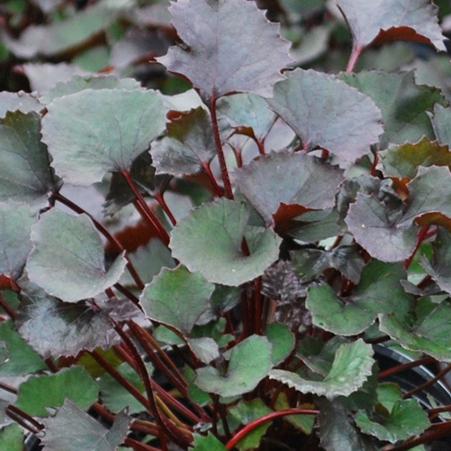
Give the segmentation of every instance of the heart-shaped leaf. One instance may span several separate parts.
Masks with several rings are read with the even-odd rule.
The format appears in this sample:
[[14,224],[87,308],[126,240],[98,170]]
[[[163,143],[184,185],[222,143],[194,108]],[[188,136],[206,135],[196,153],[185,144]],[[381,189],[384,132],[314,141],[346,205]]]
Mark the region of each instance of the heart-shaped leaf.
[[223,376],[215,367],[207,367],[201,368],[196,371],[197,376],[195,382],[202,390],[211,393],[215,393],[224,397],[238,396],[253,390],[263,378],[267,376],[272,365],[271,360],[271,345],[265,337],[252,335],[235,346],[230,350],[230,357],[228,367],[226,372]]
[[55,187],[55,182],[50,165],[50,159],[45,145],[41,143],[40,126],[40,117],[36,114],[25,114],[18,112],[16,113],[8,113],[4,120],[0,122],[0,158],[2,162],[0,169],[0,201],[5,202],[12,201],[23,202],[31,205],[38,209],[46,205],[49,192]]
[[[272,230],[249,225],[250,211],[243,202],[222,199],[213,203],[205,204],[193,211],[191,215],[179,222],[172,232],[170,246],[173,252],[173,257],[177,259],[192,272],[200,272],[208,281],[229,286],[238,286],[257,277],[278,258],[281,239]],[[242,250],[243,238],[245,238],[251,255],[245,255]]]
[[310,150],[318,146],[329,151],[335,155],[340,166],[346,168],[369,152],[370,145],[379,142],[379,136],[383,133],[381,112],[370,98],[347,85],[334,76],[310,70],[297,69],[289,74],[286,80],[278,82],[274,87],[274,97],[268,101],[271,107],[296,133],[301,139],[305,149]]
[[236,171],[236,185],[239,190],[269,223],[281,204],[290,205],[299,205],[311,209],[325,209],[335,205],[335,195],[343,179],[343,172],[334,166],[323,163],[317,158],[298,153],[280,152],[254,160],[248,165]]
[[418,40],[421,36],[420,42],[426,42],[435,46],[438,50],[445,51],[444,38],[438,21],[437,12],[438,8],[427,0],[379,0],[375,1],[355,0],[337,0],[337,4],[344,14],[353,35],[355,48],[363,48],[370,44],[382,32],[393,31],[408,28],[412,40]]
[[451,108],[446,108],[439,104],[436,104],[434,108],[434,113],[432,119],[432,123],[436,138],[440,143],[444,145],[451,146]]
[[88,414],[81,410],[71,400],[66,400],[64,404],[58,411],[56,415],[43,421],[45,428],[45,435],[42,439],[46,451],[78,451],[82,450],[99,451],[116,451],[124,439],[128,429],[129,421],[129,417],[123,413],[119,414],[116,418],[110,430],[106,428]]
[[87,409],[98,400],[99,388],[97,383],[91,378],[84,368],[75,366],[73,367],[64,369],[55,374],[40,376],[33,376],[20,385],[16,405],[30,415],[35,416],[45,417],[49,415],[48,408],[57,408],[61,407],[66,399],[73,401],[75,405],[82,409]]
[[281,382],[302,393],[311,393],[332,399],[338,396],[348,396],[352,393],[358,390],[372,373],[372,367],[374,363],[372,347],[359,338],[356,342],[342,344],[337,351],[330,371],[323,380],[308,380],[301,377],[297,374],[286,370],[272,370],[269,374],[270,378]]
[[[242,91],[265,95],[270,95],[272,83],[282,78],[280,71],[292,61],[288,54],[289,43],[279,37],[279,25],[267,22],[263,12],[258,10],[255,4],[242,0],[221,0],[214,2],[206,0],[180,0],[169,7],[172,18],[172,22],[181,38],[190,49],[185,51],[178,47],[171,47],[167,55],[157,59],[171,71],[186,76],[200,92],[203,98],[208,99],[212,96],[219,97],[232,92]],[[240,35],[240,39],[226,38]]]
[[39,101],[31,94],[21,91],[17,93],[15,92],[10,92],[4,91],[0,93],[0,119],[4,119],[8,112],[21,112],[25,114],[33,112],[39,112],[43,107]]
[[[40,221],[33,226],[32,233],[32,240],[34,244],[34,248],[28,259],[27,270],[30,280],[45,290],[48,294],[57,297],[66,302],[74,302],[95,296],[118,282],[125,268],[126,261],[123,256],[118,257],[107,271],[105,268],[103,244],[100,236],[87,216],[83,215],[76,216],[53,209],[41,217]],[[70,267],[70,272],[66,269]]]
[[104,89],[97,90],[86,89],[78,93],[58,98],[48,106],[48,114],[43,118],[42,128],[43,140],[48,146],[49,151],[53,158],[53,164],[58,174],[66,181],[76,185],[89,185],[101,181],[107,172],[117,172],[130,169],[133,162],[138,156],[149,148],[150,142],[163,132],[165,127],[165,109],[160,95],[153,91],[144,90]]
[[140,299],[146,314],[153,320],[175,327],[184,333],[189,334],[199,317],[208,309],[211,297],[215,288],[214,284],[208,282],[201,274],[191,273],[184,266],[179,266],[174,269],[163,268],[159,275],[155,277],[150,284],[146,285]]
[[157,170],[157,174],[169,174],[177,176],[194,174],[200,171],[204,166],[209,164],[210,160],[215,156],[216,151],[211,122],[209,115],[203,108],[199,107],[186,113],[184,113],[168,124],[167,129],[167,136],[153,145],[151,151],[153,164]]

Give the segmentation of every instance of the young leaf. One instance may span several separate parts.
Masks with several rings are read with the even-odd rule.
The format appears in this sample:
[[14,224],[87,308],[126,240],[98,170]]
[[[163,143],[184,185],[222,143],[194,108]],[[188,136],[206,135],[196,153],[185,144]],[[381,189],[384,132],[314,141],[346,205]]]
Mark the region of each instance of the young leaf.
[[374,436],[383,441],[387,441],[394,443],[422,433],[430,426],[430,423],[427,414],[419,404],[417,400],[411,399],[400,400],[395,403],[389,414],[378,420],[372,420],[364,410],[358,411],[355,418],[356,424],[363,433]]
[[74,94],[57,98],[48,107],[48,114],[43,118],[42,128],[43,140],[47,145],[57,172],[65,181],[77,185],[89,185],[101,181],[107,172],[117,172],[130,169],[133,162],[139,155],[148,149],[150,142],[163,132],[165,127],[165,110],[160,96],[157,92],[144,90],[106,89],[97,90],[87,89]]
[[159,275],[155,277],[150,284],[146,285],[140,299],[145,312],[151,319],[174,327],[188,335],[199,318],[208,308],[210,299],[215,288],[213,284],[204,279],[202,275],[189,272],[184,266],[179,266],[174,269],[163,268]]
[[401,39],[406,36],[411,40],[429,43],[435,46],[437,50],[446,51],[444,40],[438,20],[437,13],[438,8],[427,0],[380,0],[376,1],[356,0],[337,0],[337,4],[342,11],[352,32],[354,40],[354,48],[363,48],[372,43],[381,32],[397,32],[401,35]]
[[23,451],[24,447],[24,433],[22,429],[19,425],[15,424],[10,425],[5,427],[0,431],[0,449],[11,451]]
[[30,238],[31,228],[35,220],[34,214],[28,207],[22,206],[14,206],[12,209],[10,205],[0,203],[0,275],[8,276],[15,279],[19,277],[25,264],[27,258],[32,246]]
[[446,108],[439,104],[436,104],[434,108],[434,113],[432,119],[431,118],[433,128],[437,139],[440,143],[444,145],[451,146],[451,108]]
[[302,393],[311,393],[332,399],[338,396],[348,396],[359,389],[371,374],[374,361],[372,347],[359,338],[356,342],[342,344],[337,351],[330,371],[324,379],[319,381],[304,379],[297,374],[286,370],[272,370],[269,374],[270,379],[277,380]]
[[301,138],[305,149],[310,150],[318,146],[329,151],[336,156],[340,167],[346,168],[369,152],[370,145],[379,142],[379,137],[383,132],[381,113],[372,100],[344,83],[334,76],[310,70],[297,69],[289,74],[286,80],[278,82],[274,88],[274,97],[268,101],[270,106],[296,133]]
[[67,400],[54,417],[51,417],[43,421],[46,428],[45,435],[42,440],[45,447],[45,451],[78,451],[82,450],[99,451],[116,451],[118,446],[122,443],[128,430],[129,420],[128,416],[122,413],[117,416],[110,430],[106,429],[103,425],[81,410],[71,401]]
[[270,154],[253,161],[248,165],[236,171],[236,185],[239,190],[268,222],[273,222],[272,216],[277,212],[281,204],[290,205],[300,205],[306,208],[315,209],[325,209],[334,206],[336,193],[343,180],[343,172],[336,167],[324,163],[317,158],[298,153],[284,152]]
[[0,93],[0,119],[4,119],[8,112],[21,112],[25,114],[33,112],[39,112],[43,107],[39,101],[31,94],[26,93],[22,91],[18,92],[10,92],[4,91]]
[[425,136],[432,139],[434,135],[428,115],[428,111],[438,102],[444,102],[439,90],[428,86],[418,86],[415,82],[414,72],[388,73],[380,71],[369,71],[356,74],[344,74],[340,77],[348,84],[356,88],[364,94],[371,97],[382,113],[384,125],[384,134],[380,140],[381,148],[385,148],[389,143],[400,144],[417,142]]
[[48,294],[57,297],[66,302],[76,302],[80,300],[95,296],[116,283],[125,269],[126,261],[123,256],[118,257],[108,270],[105,269],[103,244],[101,238],[89,219],[86,215],[75,216],[54,209],[41,217],[40,221],[32,228],[32,240],[34,244],[34,248],[28,259],[27,270],[30,280],[45,290]]
[[226,94],[239,91],[250,92],[263,95],[270,95],[272,83],[282,78],[280,71],[290,63],[291,59],[288,54],[289,43],[279,37],[279,25],[267,22],[263,12],[258,10],[254,3],[243,0],[221,0],[213,2],[206,0],[180,0],[169,7],[173,23],[179,36],[190,49],[185,51],[178,47],[171,47],[167,55],[157,59],[171,71],[186,76],[200,92],[203,98],[220,97]]
[[170,174],[176,176],[190,175],[199,172],[203,166],[209,164],[210,160],[215,156],[216,151],[211,122],[209,115],[203,108],[199,107],[186,113],[184,113],[168,124],[167,129],[167,136],[153,145],[151,151],[153,164],[157,170],[157,174]]
[[271,367],[271,345],[265,337],[253,335],[231,348],[229,362],[227,372],[223,375],[215,368],[210,366],[198,369],[196,372],[197,376],[195,382],[202,390],[211,393],[215,393],[224,397],[238,396],[253,390],[264,377],[266,377]]
[[75,405],[82,409],[87,409],[98,400],[99,388],[97,383],[91,378],[84,368],[75,366],[73,367],[64,369],[55,374],[31,377],[20,385],[16,405],[30,415],[35,416],[45,417],[49,415],[48,408],[57,408],[61,407],[66,399],[73,401]]
[[194,440],[193,447],[189,449],[192,451],[226,451],[225,447],[213,434],[209,433],[205,436],[198,434],[194,434]]
[[5,118],[0,124],[0,158],[2,162],[0,169],[0,201],[4,202],[15,201],[29,204],[38,209],[47,204],[49,192],[55,187],[55,182],[50,165],[50,159],[45,145],[40,142],[40,119],[38,115],[31,113],[26,115],[20,112],[6,114]]
[[[192,272],[200,272],[208,281],[229,286],[238,286],[257,277],[278,258],[281,239],[272,230],[249,225],[250,212],[244,203],[223,199],[211,203],[205,204],[193,211],[191,215],[179,222],[172,232],[170,246],[173,252],[173,257],[177,259]],[[245,255],[242,250],[243,237],[245,238],[250,252],[249,256]]]
[[272,346],[272,362],[274,366],[276,366],[283,362],[291,353],[294,349],[296,340],[294,335],[291,331],[285,324],[274,323],[267,326],[266,331],[266,335],[268,339]]

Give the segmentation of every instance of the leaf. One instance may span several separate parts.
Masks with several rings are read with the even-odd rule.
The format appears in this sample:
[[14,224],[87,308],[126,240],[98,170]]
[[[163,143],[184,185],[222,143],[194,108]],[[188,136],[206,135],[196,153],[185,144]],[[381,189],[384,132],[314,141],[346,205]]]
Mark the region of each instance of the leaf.
[[375,436],[380,440],[395,443],[401,440],[405,440],[413,436],[418,435],[425,431],[430,425],[427,414],[419,404],[417,400],[411,399],[400,400],[395,403],[389,414],[377,420],[372,420],[363,409],[358,411],[355,418],[356,424],[363,433]]
[[28,255],[32,246],[30,238],[31,228],[35,220],[34,214],[29,207],[23,206],[14,206],[14,208],[6,204],[0,204],[0,275],[4,275],[15,279],[19,277],[25,264]]
[[99,389],[97,383],[91,378],[84,368],[75,366],[73,367],[64,369],[55,374],[36,376],[30,378],[19,386],[18,397],[16,402],[16,406],[33,416],[45,417],[49,415],[48,408],[58,408],[62,406],[66,399],[73,401],[75,405],[82,409],[87,409],[98,400]]
[[294,219],[287,233],[301,243],[311,243],[339,235],[343,227],[339,223],[339,216],[337,210],[328,209],[321,211],[313,211],[307,212]]
[[188,340],[188,344],[191,350],[202,363],[208,364],[212,361],[220,357],[219,347],[215,340],[209,337],[203,337],[199,338],[191,338]]
[[4,428],[0,432],[0,449],[11,451],[23,451],[24,447],[24,433],[20,426],[16,424],[12,424]]
[[322,162],[317,158],[298,153],[280,152],[265,156],[253,161],[249,165],[235,171],[236,177],[236,186],[251,204],[268,222],[273,222],[272,218],[282,204],[287,205],[301,205],[306,208],[315,209],[324,209],[335,206],[335,195],[343,179],[342,171],[335,167]]
[[189,449],[195,451],[226,451],[225,447],[213,434],[209,432],[206,437],[199,434],[194,434],[194,440],[193,447]]
[[402,178],[407,177],[411,179],[415,177],[419,166],[429,167],[430,166],[446,166],[451,167],[451,152],[447,146],[442,146],[437,142],[425,138],[414,144],[407,144],[397,147],[393,147],[380,153],[384,169],[384,175],[392,177],[397,177]]
[[338,401],[330,402],[326,400],[320,400],[320,406],[319,425],[320,445],[327,451],[375,451],[377,448],[373,446],[365,440],[363,436],[359,433],[351,422],[348,410]]
[[434,132],[438,142],[442,144],[451,147],[451,108],[446,108],[439,104],[434,105],[434,113],[431,119]]
[[[177,259],[191,271],[201,273],[208,281],[229,286],[238,286],[261,275],[278,257],[281,240],[272,230],[249,225],[250,213],[245,204],[240,202],[222,199],[211,203],[204,204],[192,212],[190,216],[179,222],[172,232],[170,247],[173,252],[173,257]],[[245,237],[251,254],[247,257],[242,251],[242,241]]]
[[311,393],[332,399],[338,396],[348,396],[359,389],[371,374],[374,361],[372,347],[359,338],[356,342],[341,344],[337,351],[330,371],[324,379],[320,381],[304,379],[297,374],[289,371],[281,370],[272,370],[269,374],[270,379],[276,380],[302,393]]
[[[316,420],[316,415],[290,415],[282,418],[286,421],[306,435],[310,435],[312,433]],[[275,403],[274,407],[276,411],[289,409],[291,408],[288,397],[286,393],[282,391],[278,396]]]
[[272,346],[272,362],[275,367],[286,360],[293,350],[295,346],[295,336],[287,326],[283,324],[273,323],[268,325],[266,329],[266,335],[268,339]]
[[18,92],[10,92],[4,91],[0,93],[0,119],[5,118],[8,112],[21,112],[25,114],[32,112],[39,112],[43,107],[37,99],[31,94],[22,91]]
[[18,332],[37,352],[45,358],[52,357],[57,358],[63,356],[76,356],[82,351],[92,351],[97,348],[107,349],[119,341],[119,337],[112,327],[111,318],[123,321],[127,319],[136,318],[141,311],[128,300],[116,300],[102,304],[97,299],[97,309],[84,301],[76,303],[66,303],[47,295],[41,290],[32,293],[28,292],[19,312],[17,323]]
[[67,400],[54,417],[51,417],[43,421],[46,428],[45,435],[42,440],[45,451],[78,451],[82,450],[97,451],[116,451],[117,447],[121,444],[128,430],[129,420],[128,416],[122,413],[117,416],[110,430],[106,429],[103,425],[81,410],[71,401]]
[[152,319],[158,322],[175,327],[184,333],[189,334],[199,317],[208,309],[210,299],[215,288],[213,283],[209,283],[201,274],[191,273],[184,266],[179,266],[174,269],[163,268],[159,275],[154,277],[151,283],[146,286],[141,296],[140,300],[143,306],[145,313]]
[[45,145],[40,142],[40,117],[35,114],[24,114],[20,112],[6,114],[5,118],[0,124],[0,158],[2,162],[0,169],[0,201],[5,202],[13,201],[26,203],[38,210],[47,204],[49,193],[57,186],[50,165],[50,159]]
[[288,75],[286,80],[278,82],[274,88],[273,98],[268,101],[270,106],[296,133],[301,139],[305,149],[311,150],[318,146],[329,151],[336,156],[340,167],[346,168],[369,152],[370,145],[379,142],[379,137],[383,132],[381,113],[372,100],[355,89],[351,88],[334,76],[310,70],[296,69]]
[[354,48],[363,48],[372,43],[381,32],[396,32],[401,33],[405,28],[409,29],[409,36],[413,35],[410,40],[418,40],[421,36],[420,42],[426,42],[434,45],[437,50],[446,51],[444,40],[437,16],[438,8],[427,0],[379,0],[375,2],[368,2],[364,0],[337,0],[337,4],[342,11],[353,34]]
[[107,172],[119,172],[123,170],[129,170],[134,160],[149,147],[151,141],[163,132],[165,125],[165,111],[161,98],[157,92],[145,90],[104,89],[98,90],[86,89],[80,92],[55,99],[48,107],[48,112],[42,123],[43,140],[48,146],[49,151],[53,158],[53,164],[58,174],[67,182],[77,185],[87,186],[100,181]]
[[224,397],[238,396],[251,391],[255,388],[262,379],[266,377],[271,367],[271,345],[265,337],[252,335],[230,349],[230,357],[228,367],[226,372],[223,376],[215,367],[207,367],[201,368],[196,371],[197,376],[195,381],[196,385],[206,392],[215,393]]
[[214,2],[203,0],[180,0],[169,7],[173,22],[179,36],[190,49],[185,51],[178,47],[171,47],[167,55],[157,59],[171,71],[186,76],[200,92],[203,99],[215,98],[237,91],[251,92],[263,95],[270,95],[272,83],[282,78],[280,71],[292,61],[288,54],[289,43],[279,37],[279,26],[267,21],[263,12],[258,10],[255,4],[242,0],[221,0]]
[[224,97],[219,100],[217,106],[218,110],[218,114],[223,124],[228,126],[234,128],[236,132],[246,134],[246,131],[240,131],[251,129],[255,138],[261,141],[264,140],[274,123],[276,116],[268,107],[267,102],[260,96],[253,94],[244,93],[242,94],[236,94]]
[[96,90],[103,89],[113,89],[117,88],[131,90],[140,88],[141,86],[139,82],[132,78],[118,78],[114,76],[106,75],[88,75],[84,76],[76,75],[66,81],[61,81],[40,97],[40,101],[44,104],[47,105],[58,98],[80,92],[86,89],[92,89]]
[[13,328],[11,322],[7,321],[0,324],[0,344],[6,347],[6,350],[8,358],[4,361],[0,363],[0,376],[6,377],[11,376],[21,376],[30,374],[47,368],[44,362],[41,358],[22,338]]
[[103,244],[101,238],[86,214],[76,216],[53,209],[41,217],[40,221],[32,227],[32,240],[34,244],[34,248],[28,259],[27,270],[30,280],[42,288],[49,294],[59,298],[65,302],[74,302],[94,296],[117,283],[125,268],[126,261],[123,256],[118,257],[107,271],[105,268]]
[[414,351],[421,351],[441,361],[451,363],[451,345],[449,339],[449,325],[451,322],[451,306],[448,302],[444,301],[423,318],[416,318],[411,316],[405,315],[386,314],[379,317],[379,327],[381,332],[385,333],[407,350]]
[[365,71],[357,74],[342,74],[341,78],[348,84],[356,88],[364,94],[371,97],[382,113],[384,125],[384,134],[380,139],[380,148],[386,148],[389,143],[397,144],[414,143],[425,137],[433,139],[434,135],[428,115],[428,111],[438,102],[444,102],[439,90],[428,86],[418,86],[415,82],[414,72],[390,73],[379,71]]
[[405,293],[400,281],[406,275],[400,264],[387,264],[374,260],[364,269],[361,282],[348,298],[340,299],[330,285],[323,285],[316,287],[311,287],[308,291],[306,305],[312,315],[313,324],[323,329],[339,335],[350,336],[359,334],[366,330],[375,320],[379,313],[405,312],[409,309],[411,297]]
[[181,114],[167,126],[167,137],[166,137],[152,145],[151,153],[153,162],[158,174],[170,174],[176,176],[190,175],[199,172],[203,166],[208,165],[210,161],[216,154],[216,149],[212,129],[211,121],[209,115],[201,106],[186,113]]

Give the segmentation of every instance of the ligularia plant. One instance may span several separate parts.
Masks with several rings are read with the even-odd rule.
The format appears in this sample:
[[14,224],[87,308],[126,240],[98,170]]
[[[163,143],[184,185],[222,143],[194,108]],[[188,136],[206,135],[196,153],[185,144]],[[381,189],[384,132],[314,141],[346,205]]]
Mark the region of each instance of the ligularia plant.
[[451,8],[446,0],[437,6],[428,0],[334,0],[330,1],[178,0],[171,3],[128,0],[71,1],[59,0],[12,0],[2,6],[0,129],[0,450],[91,451],[135,450],[140,451],[306,450],[353,451],[432,449],[438,443],[451,450],[451,394],[445,383],[451,360],[451,66],[446,51],[446,33],[451,33]]

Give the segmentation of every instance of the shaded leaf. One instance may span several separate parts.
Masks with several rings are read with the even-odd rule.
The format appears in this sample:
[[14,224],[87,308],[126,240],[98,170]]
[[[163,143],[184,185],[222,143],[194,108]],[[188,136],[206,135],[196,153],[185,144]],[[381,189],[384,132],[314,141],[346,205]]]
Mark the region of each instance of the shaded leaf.
[[0,432],[0,449],[11,451],[23,451],[24,447],[24,433],[20,426],[16,424],[12,424],[4,428]]
[[101,181],[106,172],[119,172],[123,170],[129,170],[134,160],[149,147],[151,141],[164,131],[165,125],[165,109],[158,93],[144,90],[104,89],[98,90],[86,89],[80,92],[55,99],[48,107],[48,112],[42,123],[43,140],[48,146],[49,151],[53,158],[53,164],[57,172],[65,181],[78,185],[88,185]]
[[225,447],[212,433],[208,433],[206,437],[199,434],[194,434],[194,440],[193,447],[190,447],[190,450],[195,451],[226,451]]
[[37,210],[47,204],[49,194],[56,184],[50,166],[50,159],[45,145],[41,143],[40,126],[40,117],[35,114],[26,114],[18,113],[8,113],[5,118],[0,124],[0,158],[2,162],[0,169],[0,200],[5,202],[12,201],[22,202],[33,205]]
[[431,120],[435,135],[439,143],[447,146],[451,146],[451,108],[446,108],[439,104],[436,104],[434,108],[434,112],[433,116]]
[[54,417],[51,417],[43,421],[46,428],[45,435],[42,440],[45,451],[78,451],[82,450],[103,451],[115,451],[124,439],[128,430],[129,420],[128,416],[122,413],[117,416],[110,430],[106,429],[103,425],[81,410],[71,401],[67,400]]
[[87,409],[98,400],[99,389],[97,383],[91,378],[84,368],[75,366],[76,367],[66,368],[55,374],[31,377],[20,385],[16,405],[30,415],[35,416],[45,417],[49,415],[48,408],[58,408],[62,406],[67,398],[75,403],[80,409]]
[[27,270],[30,280],[45,290],[48,294],[57,297],[66,302],[74,302],[97,295],[116,283],[125,269],[126,261],[123,256],[118,257],[108,270],[105,269],[103,244],[100,236],[86,215],[75,216],[56,210],[52,210],[41,217],[40,221],[32,228],[32,240],[34,244],[34,248],[28,259]]
[[274,323],[267,326],[266,331],[266,335],[268,339],[272,346],[272,362],[274,366],[276,366],[284,361],[290,355],[293,350],[295,346],[295,337],[291,330],[285,324]]
[[346,168],[369,152],[370,145],[379,142],[379,136],[383,133],[381,112],[370,98],[351,88],[334,76],[310,70],[297,69],[289,74],[286,80],[277,83],[274,88],[274,97],[268,101],[271,107],[296,133],[301,139],[305,149],[311,150],[318,146],[327,150],[335,155],[340,166]]
[[252,335],[230,349],[230,357],[228,367],[226,372],[223,376],[215,367],[207,367],[201,368],[196,371],[197,376],[195,382],[202,390],[211,393],[215,393],[224,397],[237,396],[252,391],[264,377],[266,377],[271,367],[271,346],[267,339],[256,335]]
[[31,94],[22,91],[18,92],[10,92],[4,91],[0,93],[0,119],[4,119],[8,112],[16,112],[18,111],[26,114],[32,112],[39,112],[43,107],[37,99]]
[[166,137],[152,145],[151,151],[153,164],[156,168],[158,174],[170,174],[176,176],[180,176],[194,174],[200,171],[205,164],[206,166],[216,154],[216,149],[212,131],[212,127],[209,115],[201,106],[189,112],[183,113],[167,125],[167,137]]
[[[314,425],[316,421],[316,415],[289,415],[282,418],[296,428],[302,431],[304,434],[309,435],[312,433]],[[288,397],[286,393],[282,391],[277,398],[274,406],[276,411],[279,410],[285,410],[291,408]]]
[[328,209],[321,211],[315,211],[307,212],[296,218],[292,222],[288,231],[288,234],[297,240],[303,243],[311,243],[339,235],[342,230],[342,227],[339,223],[339,216],[337,210]]
[[372,347],[360,339],[357,341],[340,345],[336,352],[334,360],[330,371],[324,379],[319,381],[304,379],[297,374],[286,370],[272,370],[269,374],[270,379],[276,380],[302,393],[311,393],[332,399],[338,396],[348,396],[359,389],[371,374],[372,365],[374,363]]
[[175,327],[184,333],[188,334],[191,330],[201,315],[208,309],[210,299],[215,287],[200,274],[192,273],[182,266],[172,269],[163,268],[159,275],[155,277],[150,284],[146,285],[140,299],[146,314],[153,320]]
[[[172,18],[172,22],[181,38],[190,49],[185,51],[178,47],[171,47],[167,55],[157,60],[166,66],[169,70],[186,76],[201,93],[202,97],[208,99],[212,96],[220,97],[225,94],[240,91],[251,92],[263,95],[270,95],[272,83],[282,78],[280,71],[292,61],[288,54],[289,43],[279,37],[279,26],[266,20],[263,12],[258,10],[255,4],[242,0],[220,0],[214,3],[207,0],[180,0],[169,7]],[[229,39],[230,36],[239,36],[241,39]]]
[[272,222],[272,217],[277,211],[281,204],[290,205],[299,205],[312,209],[325,209],[335,205],[335,195],[343,179],[342,171],[337,168],[321,162],[319,159],[298,153],[279,152],[271,154],[253,161],[248,165],[236,171],[236,185],[239,190],[268,222]]
[[437,50],[446,51],[444,43],[445,38],[442,34],[437,15],[439,9],[427,0],[381,0],[370,2],[363,0],[337,0],[337,4],[343,12],[354,37],[354,47],[360,48],[368,46],[382,31],[395,31],[402,32],[406,27],[412,32],[412,40],[418,40],[418,36],[424,38],[421,42],[425,41],[435,46]]
[[190,348],[200,361],[206,364],[208,364],[220,356],[219,347],[215,340],[209,337],[203,337],[199,338],[191,338],[187,341]]
[[[173,252],[173,257],[188,267],[189,271],[200,272],[208,281],[229,286],[236,286],[260,276],[266,268],[272,264],[278,257],[281,239],[272,230],[249,225],[250,213],[246,205],[240,202],[222,199],[211,203],[204,204],[192,212],[190,216],[179,222],[172,232],[170,246]],[[242,251],[242,243],[245,237],[251,254],[247,257]]]

